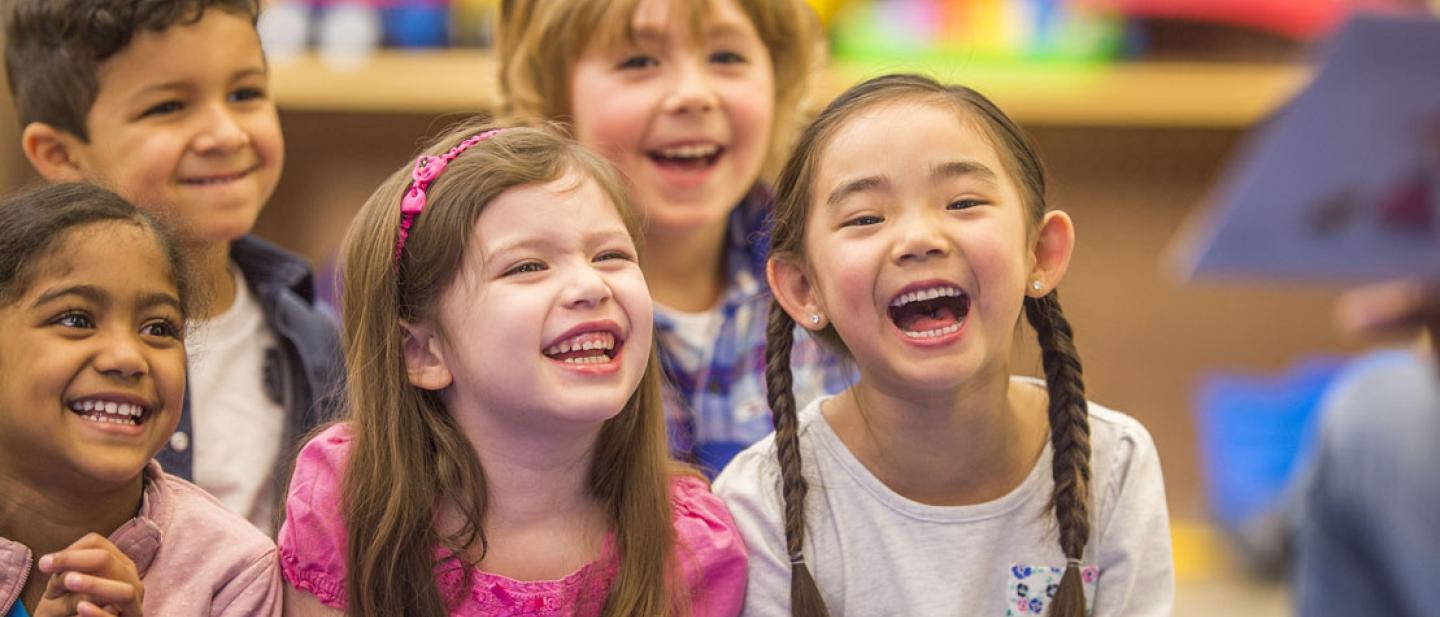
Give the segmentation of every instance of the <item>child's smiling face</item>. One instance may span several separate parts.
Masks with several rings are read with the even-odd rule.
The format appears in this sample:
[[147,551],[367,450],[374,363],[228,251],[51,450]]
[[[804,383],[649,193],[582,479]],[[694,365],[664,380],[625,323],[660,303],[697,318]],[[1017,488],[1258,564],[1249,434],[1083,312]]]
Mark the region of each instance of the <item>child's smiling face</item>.
[[142,207],[166,213],[190,243],[229,242],[249,232],[263,206],[275,189],[283,162],[283,143],[276,109],[269,95],[267,68],[259,38],[249,18],[212,8],[195,24],[180,23],[158,32],[139,31],[129,45],[99,66],[99,92],[85,119],[90,136],[88,144],[72,140],[75,161],[84,177],[104,185]]
[[591,428],[619,413],[638,386],[651,352],[653,309],[646,284],[637,262],[635,245],[618,211],[595,181],[572,173],[544,185],[527,185],[509,189],[485,205],[467,246],[461,270],[441,297],[437,328],[409,326],[423,340],[434,363],[422,379],[417,380],[415,355],[410,353],[412,384],[433,389],[445,388],[446,403],[463,426],[474,428],[477,421],[519,432],[549,432],[558,427]]
[[831,138],[818,157],[804,243],[811,287],[798,303],[826,316],[851,351],[865,380],[905,391],[938,391],[985,376],[1007,375],[1015,326],[1036,264],[1020,193],[985,132],[955,109],[934,104],[902,101],[878,104],[855,113]]
[[570,81],[571,106],[577,141],[607,155],[628,178],[635,200],[644,211],[651,228],[661,233],[684,232],[719,224],[757,180],[769,146],[775,109],[775,83],[769,50],[743,10],[732,0],[713,0],[700,20],[701,33],[692,32],[689,16],[675,0],[641,0],[632,18],[633,44],[623,36],[594,38],[577,60]]
[[0,311],[0,413],[0,464],[11,473],[48,484],[67,483],[86,489],[116,488],[134,479],[175,429],[183,402],[186,357],[183,341],[183,314],[168,259],[153,231],[132,222],[108,221],[70,228],[37,266],[26,289]]

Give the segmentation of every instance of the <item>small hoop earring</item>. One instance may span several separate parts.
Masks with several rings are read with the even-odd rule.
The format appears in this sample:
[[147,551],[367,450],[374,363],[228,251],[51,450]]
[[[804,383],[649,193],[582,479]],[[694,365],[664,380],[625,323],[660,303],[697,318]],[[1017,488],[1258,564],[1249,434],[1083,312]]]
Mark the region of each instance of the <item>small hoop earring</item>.
[[821,321],[820,315],[816,314],[810,314],[809,320],[812,325],[819,325]]

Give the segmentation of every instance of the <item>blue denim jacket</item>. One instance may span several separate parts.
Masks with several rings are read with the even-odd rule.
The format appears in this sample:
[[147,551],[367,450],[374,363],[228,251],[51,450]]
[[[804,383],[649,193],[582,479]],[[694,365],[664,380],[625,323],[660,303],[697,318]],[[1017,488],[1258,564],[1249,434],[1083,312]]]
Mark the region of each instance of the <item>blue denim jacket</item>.
[[[314,277],[307,263],[297,256],[252,235],[248,235],[232,243],[230,255],[261,306],[267,323],[280,343],[279,348],[267,356],[264,367],[265,395],[280,404],[286,413],[285,441],[282,445],[277,482],[283,485],[288,479],[288,468],[304,437],[310,430],[331,418],[338,409],[343,392],[344,369],[338,329],[333,316],[317,305]],[[181,418],[175,434],[156,457],[166,472],[192,481],[195,439],[188,390]]]

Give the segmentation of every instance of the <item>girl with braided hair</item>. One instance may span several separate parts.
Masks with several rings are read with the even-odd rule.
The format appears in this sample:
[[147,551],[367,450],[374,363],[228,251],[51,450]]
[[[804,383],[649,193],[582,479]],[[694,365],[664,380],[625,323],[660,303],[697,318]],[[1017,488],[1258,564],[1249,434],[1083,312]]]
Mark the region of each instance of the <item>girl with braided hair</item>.
[[[739,455],[716,482],[751,550],[745,615],[1128,615],[1169,615],[1173,578],[1165,497],[1157,454],[1147,430],[1128,416],[1087,402],[1072,334],[1054,290],[1066,271],[1075,238],[1069,215],[1045,209],[1043,172],[1034,150],[1015,124],[978,92],[912,75],[890,75],[858,84],[830,104],[806,130],[779,177],[768,276],[776,301],[770,313],[767,383],[776,432]],[[861,379],[846,391],[797,409],[791,394],[789,330],[797,323],[854,360]],[[1041,344],[1045,381],[1011,376],[1011,359],[1022,310]]]

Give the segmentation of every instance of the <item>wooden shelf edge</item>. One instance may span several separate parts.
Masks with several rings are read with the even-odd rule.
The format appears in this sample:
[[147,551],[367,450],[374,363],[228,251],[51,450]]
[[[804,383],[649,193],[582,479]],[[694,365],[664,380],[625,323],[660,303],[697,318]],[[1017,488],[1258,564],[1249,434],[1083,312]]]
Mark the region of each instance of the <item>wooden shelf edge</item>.
[[[840,62],[826,69],[816,78],[812,99],[822,104],[863,79],[889,72],[921,72],[945,82],[968,85],[988,96],[1020,123],[1035,125],[1125,126],[1162,126],[1208,128],[1244,128],[1266,117],[1310,80],[1311,68],[1302,65],[1175,62],[1148,62],[1084,65],[963,65],[903,62],[858,64]],[[498,99],[495,89],[496,62],[491,54],[481,51],[448,50],[412,52],[384,51],[351,68],[338,68],[312,54],[272,62],[272,88],[282,111],[371,113],[433,113],[476,112],[494,108]]]

